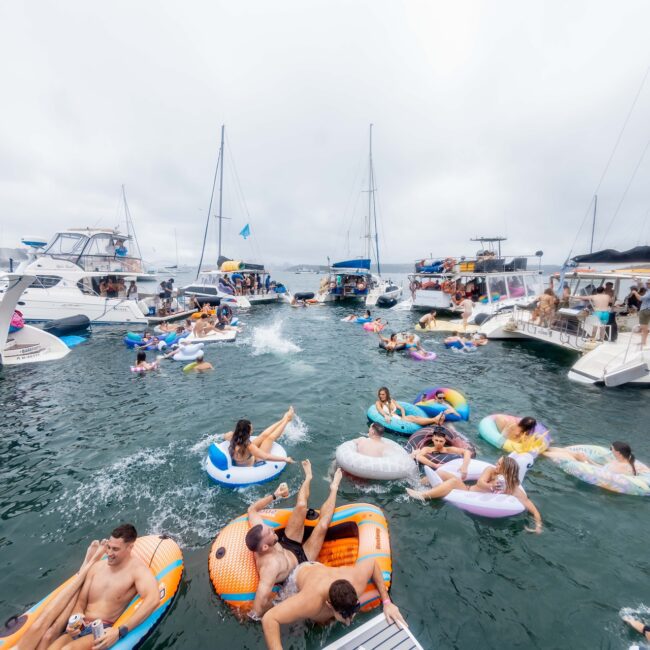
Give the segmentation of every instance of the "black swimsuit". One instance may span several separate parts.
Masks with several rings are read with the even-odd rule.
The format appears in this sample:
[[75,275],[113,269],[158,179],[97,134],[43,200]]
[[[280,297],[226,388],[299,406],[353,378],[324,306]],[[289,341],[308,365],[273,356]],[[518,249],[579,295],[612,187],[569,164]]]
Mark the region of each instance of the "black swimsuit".
[[295,555],[299,564],[309,561],[304,552],[302,543],[298,542],[287,537],[284,530],[278,532],[278,541],[281,546]]

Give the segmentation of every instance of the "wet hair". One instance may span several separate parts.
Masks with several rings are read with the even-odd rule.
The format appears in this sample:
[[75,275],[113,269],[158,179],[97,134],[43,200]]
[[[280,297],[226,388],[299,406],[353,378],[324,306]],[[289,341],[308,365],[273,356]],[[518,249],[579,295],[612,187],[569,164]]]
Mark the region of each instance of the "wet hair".
[[145,361],[146,361],[146,352],[142,351],[138,351],[136,359],[138,364],[139,363]]
[[533,417],[527,416],[519,419],[518,425],[524,433],[532,433],[537,425],[537,421]]
[[616,441],[611,444],[612,448],[623,456],[625,460],[627,460],[631,467],[634,475],[636,477],[637,473],[635,466],[635,457],[633,453],[629,444],[620,441]]
[[511,495],[520,484],[519,477],[519,466],[513,458],[507,456],[501,457],[501,473],[504,477],[506,484],[506,492]]
[[596,294],[602,294],[605,290],[606,289],[602,286],[599,286],[596,290]]
[[370,310],[367,310],[365,311],[366,317],[371,317],[371,313]]
[[391,341],[395,341],[397,337],[397,334],[395,333],[391,333],[390,338]]
[[252,552],[256,552],[261,545],[262,538],[263,532],[263,528],[262,524],[257,524],[249,529],[245,537],[245,543],[248,549]]
[[347,580],[340,579],[333,582],[329,588],[328,597],[330,603],[334,609],[336,611],[345,618],[349,618],[358,611],[359,600],[356,591],[351,583]]
[[250,421],[246,419],[241,419],[237,421],[229,447],[229,452],[232,458],[235,452],[238,447],[247,447],[250,442],[250,438],[252,429],[252,425]]
[[380,400],[382,400],[380,396],[382,392],[386,392],[386,401],[389,402],[391,401],[391,398],[389,390],[387,387],[383,386],[378,391],[377,395]]
[[208,318],[208,314],[206,313],[202,313],[200,318],[202,319],[206,319]]
[[435,438],[441,438],[445,439],[445,442],[447,442],[447,437],[443,431],[441,430],[434,430],[434,431],[432,435],[432,439]]
[[126,543],[131,543],[136,541],[137,537],[137,532],[135,528],[132,524],[125,523],[120,525],[114,529],[111,533],[111,537],[118,539],[122,539]]
[[382,437],[385,431],[385,427],[382,425],[378,423],[374,423],[372,424],[371,424],[370,428],[375,434]]

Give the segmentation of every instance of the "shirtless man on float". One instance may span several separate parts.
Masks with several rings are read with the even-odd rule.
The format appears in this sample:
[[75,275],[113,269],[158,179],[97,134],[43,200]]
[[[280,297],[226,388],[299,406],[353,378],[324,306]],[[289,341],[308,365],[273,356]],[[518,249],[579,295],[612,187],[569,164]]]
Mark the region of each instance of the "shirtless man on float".
[[307,512],[312,472],[310,460],[303,460],[302,465],[305,477],[298,494],[296,504],[284,530],[278,535],[273,528],[266,525],[260,512],[278,499],[289,497],[289,491],[286,483],[281,483],[274,493],[260,499],[249,507],[248,514],[250,528],[245,539],[247,546],[254,554],[259,577],[259,582],[250,617],[259,620],[266,611],[272,606],[273,588],[276,583],[283,582],[300,563],[316,560],[321,549],[334,512],[338,488],[342,477],[342,471],[338,468],[330,485],[330,493],[320,510],[320,519],[303,545],[304,525]]
[[[123,524],[114,529],[109,540],[95,541],[90,545],[78,574],[47,605],[18,644],[19,650],[33,650],[46,647],[50,650],[102,650],[109,648],[148,618],[158,605],[160,600],[157,581],[144,562],[132,554],[132,549],[137,537],[137,532],[131,524]],[[137,595],[142,601],[130,619],[128,626],[111,627]],[[74,630],[66,627],[69,616],[79,613],[84,617],[81,629]],[[103,620],[104,633],[98,640],[94,639],[91,624],[96,619]],[[105,555],[107,561],[101,561]]]
[[295,592],[279,604],[267,611],[262,620],[264,634],[268,650],[282,650],[281,633],[281,625],[307,619],[323,624],[335,619],[348,627],[361,606],[359,598],[364,592],[370,580],[374,582],[383,604],[383,611],[388,623],[407,626],[398,608],[391,601],[385,586],[382,570],[374,559],[366,559],[351,567],[328,567],[316,562],[309,562],[298,566],[288,578],[284,590],[290,588]]

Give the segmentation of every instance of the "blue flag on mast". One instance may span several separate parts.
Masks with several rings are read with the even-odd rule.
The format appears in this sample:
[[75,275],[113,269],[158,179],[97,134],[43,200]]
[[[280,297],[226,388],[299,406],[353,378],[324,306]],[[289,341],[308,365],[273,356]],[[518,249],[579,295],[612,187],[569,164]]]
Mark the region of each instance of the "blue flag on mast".
[[239,234],[240,235],[246,240],[249,235],[250,237],[250,228],[249,224],[246,224]]

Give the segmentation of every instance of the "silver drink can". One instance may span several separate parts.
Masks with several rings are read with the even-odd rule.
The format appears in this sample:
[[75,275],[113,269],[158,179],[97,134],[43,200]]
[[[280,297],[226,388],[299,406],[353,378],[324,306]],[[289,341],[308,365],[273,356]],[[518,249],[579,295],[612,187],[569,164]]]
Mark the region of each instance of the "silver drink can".
[[74,614],[69,617],[68,623],[68,628],[72,634],[80,633],[83,627],[83,614]]
[[104,635],[104,628],[103,623],[101,619],[97,619],[92,622],[91,626],[93,634],[94,639],[97,640]]

